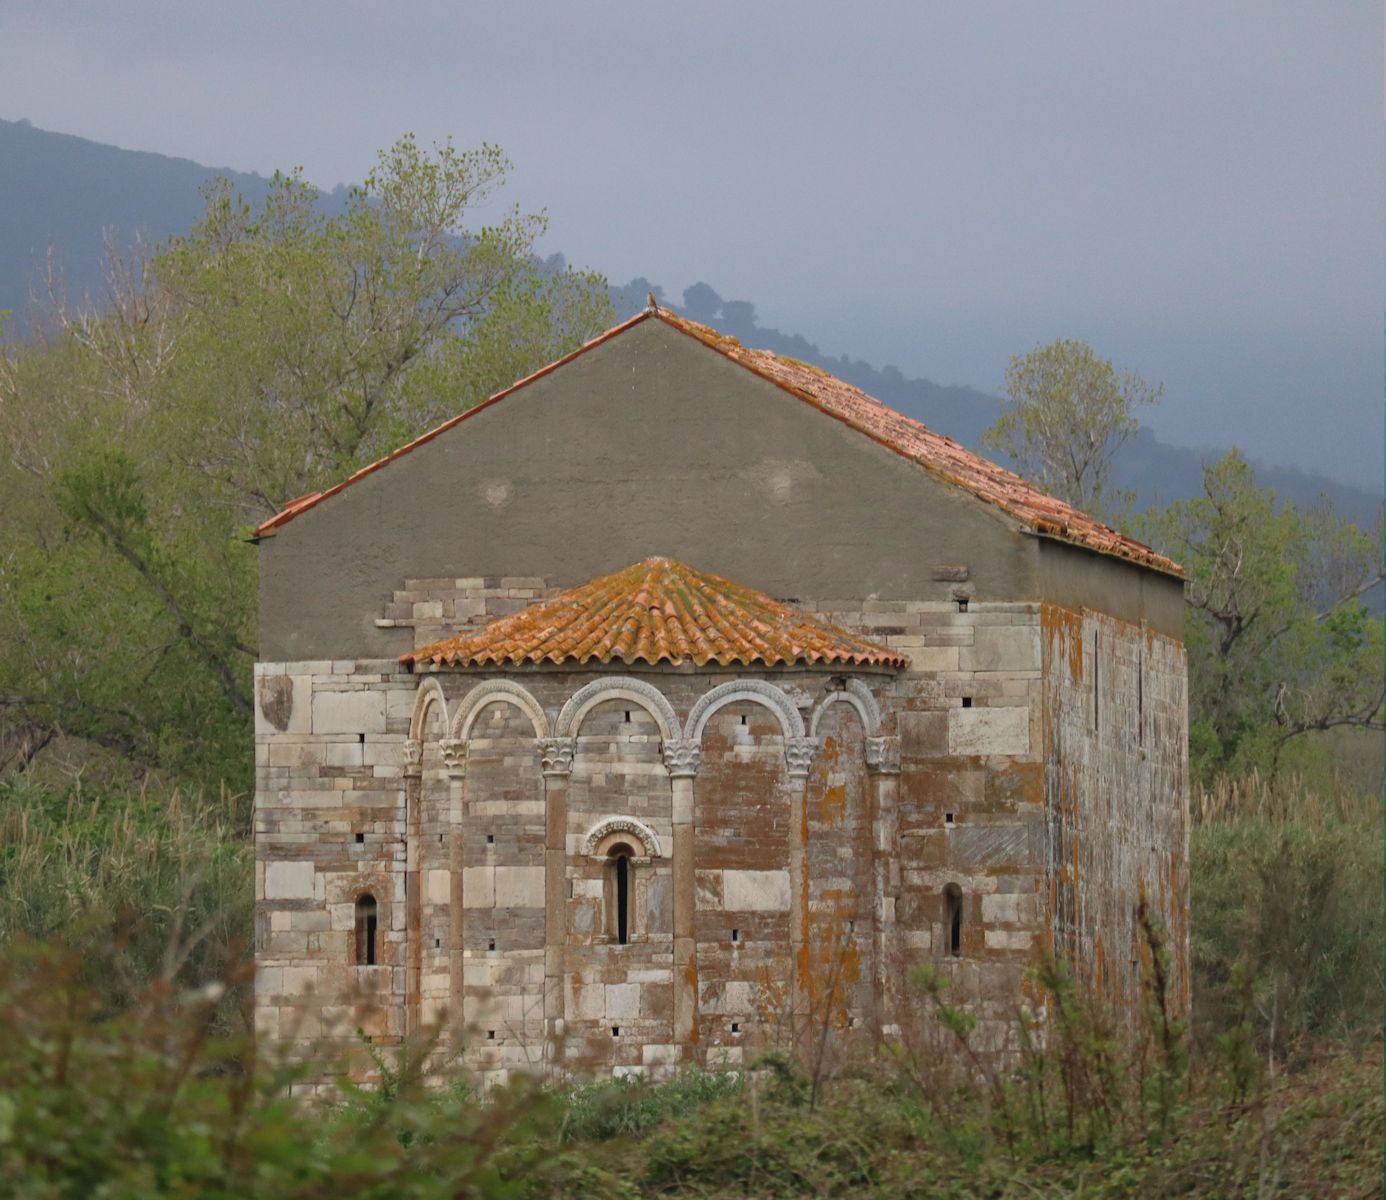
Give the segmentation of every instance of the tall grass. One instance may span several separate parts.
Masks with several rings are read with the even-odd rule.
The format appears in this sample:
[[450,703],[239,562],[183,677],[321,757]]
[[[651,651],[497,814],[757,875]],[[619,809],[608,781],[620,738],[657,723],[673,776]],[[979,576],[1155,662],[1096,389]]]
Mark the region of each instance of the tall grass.
[[26,940],[57,943],[70,950],[109,1005],[118,1007],[161,978],[185,987],[221,976],[230,963],[249,957],[252,949],[254,851],[246,827],[244,798],[228,795],[188,795],[178,790],[58,788],[21,779],[0,784],[0,946]]
[[1325,1039],[1359,1041],[1379,1031],[1383,990],[1382,947],[1386,939],[1382,886],[1383,816],[1381,799],[1337,778],[1331,788],[1314,789],[1293,778],[1270,779],[1255,772],[1196,791],[1192,798],[1191,889],[1195,1031],[1201,1046],[1232,1031],[1253,1028],[1262,1044],[1268,1041],[1283,1051]]

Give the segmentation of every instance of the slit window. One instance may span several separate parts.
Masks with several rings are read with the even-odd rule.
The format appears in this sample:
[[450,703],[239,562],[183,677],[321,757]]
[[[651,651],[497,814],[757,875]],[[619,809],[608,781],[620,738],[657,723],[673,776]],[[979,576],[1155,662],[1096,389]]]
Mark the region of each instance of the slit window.
[[971,696],[963,696],[961,699],[961,707],[966,708],[971,708],[973,702]]
[[619,944],[628,944],[630,933],[629,923],[630,873],[629,855],[616,855],[614,862],[616,901],[617,940]]
[[944,890],[948,953],[950,956],[957,957],[961,955],[963,913],[963,899],[960,887],[956,884],[948,884]]
[[357,899],[355,907],[355,933],[357,966],[374,966],[378,964],[378,907],[375,898],[369,894],[364,894]]

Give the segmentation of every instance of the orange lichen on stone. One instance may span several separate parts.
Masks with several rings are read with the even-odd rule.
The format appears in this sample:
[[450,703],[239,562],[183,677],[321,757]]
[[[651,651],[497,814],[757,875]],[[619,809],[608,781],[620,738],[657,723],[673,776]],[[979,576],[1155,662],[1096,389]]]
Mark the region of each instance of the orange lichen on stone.
[[399,657],[406,667],[486,667],[549,664],[620,663],[764,666],[811,665],[903,668],[909,661],[898,653],[779,602],[764,594],[665,558],[650,558],[497,620],[481,630],[457,635]]

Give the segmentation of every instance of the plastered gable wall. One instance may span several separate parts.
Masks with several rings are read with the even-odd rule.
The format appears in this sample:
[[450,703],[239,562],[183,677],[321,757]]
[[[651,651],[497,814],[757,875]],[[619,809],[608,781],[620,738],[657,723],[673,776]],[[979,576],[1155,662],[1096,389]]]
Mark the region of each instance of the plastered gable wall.
[[270,661],[394,656],[410,648],[408,636],[374,623],[406,578],[432,578],[449,571],[470,576],[543,576],[551,587],[571,587],[649,555],[668,555],[780,597],[949,599],[951,585],[934,577],[939,564],[968,564],[974,594],[983,599],[1037,596],[1035,541],[1015,534],[1009,518],[660,321],[646,321],[500,401],[294,519],[261,544],[261,654]]

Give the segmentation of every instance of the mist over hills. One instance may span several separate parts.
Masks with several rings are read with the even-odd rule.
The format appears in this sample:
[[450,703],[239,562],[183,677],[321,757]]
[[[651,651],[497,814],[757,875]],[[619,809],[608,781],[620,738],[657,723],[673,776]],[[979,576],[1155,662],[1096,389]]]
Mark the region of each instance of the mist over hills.
[[[225,176],[252,205],[265,197],[271,180],[257,174],[203,166],[191,160],[117,148],[78,137],[41,130],[24,121],[0,121],[0,311],[11,309],[10,336],[22,333],[37,290],[42,310],[42,273],[51,247],[69,298],[100,302],[104,294],[102,264],[107,230],[124,243],[136,236],[154,244],[188,229],[204,211],[200,188],[213,177]],[[967,386],[944,386],[923,378],[908,378],[893,366],[877,367],[860,360],[827,355],[801,336],[759,325],[753,302],[724,299],[702,282],[684,291],[681,302],[665,299],[661,287],[640,277],[610,291],[622,319],[641,309],[650,290],[664,303],[743,341],[823,367],[902,412],[974,449],[1002,408],[999,398]],[[1165,444],[1144,428],[1124,449],[1114,468],[1115,484],[1136,491],[1138,507],[1193,495],[1201,489],[1201,464],[1221,452],[1216,448],[1201,452]],[[1306,505],[1326,493],[1339,511],[1363,523],[1371,520],[1381,501],[1369,491],[1298,470],[1257,463],[1258,478],[1285,497]],[[346,188],[323,193],[325,209],[338,212],[346,202]]]

